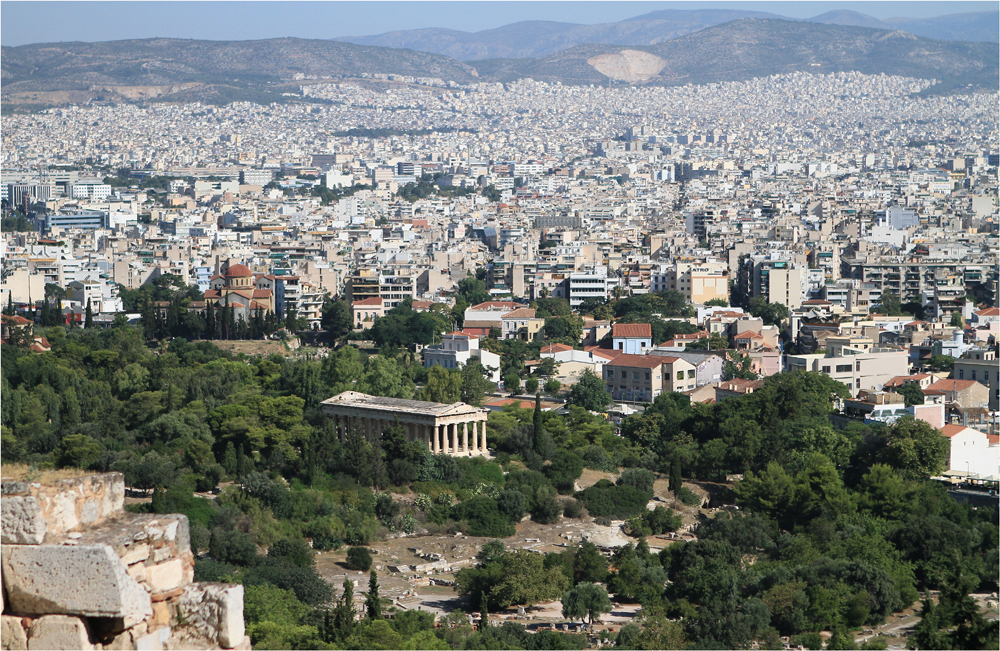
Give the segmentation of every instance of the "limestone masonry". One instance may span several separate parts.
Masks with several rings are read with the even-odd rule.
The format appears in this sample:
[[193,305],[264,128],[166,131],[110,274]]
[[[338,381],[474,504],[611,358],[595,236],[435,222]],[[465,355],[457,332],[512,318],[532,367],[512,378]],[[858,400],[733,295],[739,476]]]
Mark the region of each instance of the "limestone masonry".
[[0,557],[3,593],[0,635],[2,649],[251,649],[243,621],[243,587],[237,584],[193,583],[194,557],[190,547],[188,518],[184,515],[134,514],[124,512],[124,478],[119,472],[52,481],[45,484],[3,480],[2,485],[2,531]]

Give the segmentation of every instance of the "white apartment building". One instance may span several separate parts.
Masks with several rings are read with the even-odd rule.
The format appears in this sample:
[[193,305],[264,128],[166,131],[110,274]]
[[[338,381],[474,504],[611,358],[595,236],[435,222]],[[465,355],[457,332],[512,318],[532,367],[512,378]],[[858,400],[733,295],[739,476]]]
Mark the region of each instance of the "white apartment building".
[[463,367],[470,359],[475,358],[490,372],[490,379],[495,383],[500,381],[500,356],[489,351],[479,348],[479,342],[478,338],[456,331],[442,335],[442,343],[423,348],[424,360],[424,368],[429,368],[435,365],[439,365],[447,369],[454,369]]

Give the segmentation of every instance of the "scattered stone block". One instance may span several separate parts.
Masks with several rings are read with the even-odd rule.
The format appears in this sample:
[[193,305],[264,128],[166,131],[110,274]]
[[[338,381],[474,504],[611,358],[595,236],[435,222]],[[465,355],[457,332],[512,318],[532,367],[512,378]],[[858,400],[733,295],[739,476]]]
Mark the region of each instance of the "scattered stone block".
[[107,545],[66,546],[44,545],[5,545],[2,550],[3,577],[11,609],[19,614],[32,615],[58,614],[120,618],[129,626],[152,614],[149,593],[130,576],[114,551]]
[[218,638],[219,644],[224,648],[233,648],[239,645],[245,635],[245,625],[243,612],[244,596],[244,588],[241,584],[224,587],[218,594],[219,611]]
[[26,651],[27,647],[27,635],[22,623],[22,618],[13,616],[4,615],[0,617],[0,648],[13,651]]
[[48,525],[44,516],[37,498],[30,496],[11,496],[0,499],[0,516],[2,520],[0,526],[0,542],[7,544],[39,544],[43,541],[46,534]]
[[70,650],[92,650],[96,647],[90,642],[89,635],[84,621],[80,618],[63,615],[46,615],[34,621],[29,631],[27,647],[28,651],[65,649]]
[[136,639],[135,642],[135,647],[137,651],[161,651],[171,636],[171,628],[161,628]]

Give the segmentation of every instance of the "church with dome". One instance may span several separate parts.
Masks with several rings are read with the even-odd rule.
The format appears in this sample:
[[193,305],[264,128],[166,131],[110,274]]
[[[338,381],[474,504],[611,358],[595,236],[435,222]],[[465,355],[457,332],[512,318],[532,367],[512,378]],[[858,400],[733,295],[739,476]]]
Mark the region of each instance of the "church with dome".
[[212,277],[210,281],[211,288],[203,294],[207,306],[234,306],[236,319],[243,317],[247,322],[259,308],[267,312],[273,312],[275,308],[274,285],[274,278],[265,274],[256,275],[244,264],[231,264]]

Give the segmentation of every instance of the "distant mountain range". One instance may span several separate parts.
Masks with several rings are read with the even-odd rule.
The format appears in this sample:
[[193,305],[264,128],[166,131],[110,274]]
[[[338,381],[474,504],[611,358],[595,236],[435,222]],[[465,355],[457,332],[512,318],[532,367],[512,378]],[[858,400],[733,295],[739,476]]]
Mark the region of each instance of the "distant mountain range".
[[804,21],[798,21],[775,14],[738,10],[705,9],[701,10],[661,10],[617,22],[592,25],[542,21],[523,21],[476,33],[434,28],[396,31],[374,36],[347,36],[334,39],[342,42],[396,48],[406,48],[445,55],[464,61],[498,58],[535,58],[550,55],[582,44],[654,45],[716,25],[744,18],[756,18],[862,27],[890,30],[900,29],[919,36],[947,40],[985,42],[1000,42],[1000,11],[945,15],[931,19],[892,18],[884,21],[857,12],[844,10],[829,12]]
[[208,41],[156,39],[92,43],[39,44],[0,48],[0,67],[4,110],[50,106],[92,100],[150,99],[223,103],[240,100],[263,102],[293,100],[303,76],[358,77],[363,73],[388,73],[468,83],[478,80],[509,81],[525,77],[571,84],[623,82],[666,85],[728,81],[795,71],[823,73],[854,70],[870,74],[882,73],[943,80],[934,92],[945,92],[968,85],[996,90],[1000,84],[1000,66],[996,44],[934,40],[904,32],[815,22],[746,17],[649,45],[580,44],[538,58],[495,58],[465,62],[441,54],[330,41],[288,38],[250,41]]
[[535,59],[499,59],[469,62],[483,78],[506,81],[524,77],[567,83],[606,83],[610,78],[633,83],[676,84],[730,81],[795,71],[824,73],[853,70],[869,74],[881,73],[943,80],[948,88],[968,84],[991,88],[1000,86],[1000,59],[995,44],[942,41],[918,37],[906,32],[827,24],[765,19],[743,19],[708,28],[655,45],[623,47],[619,45],[587,44]]

